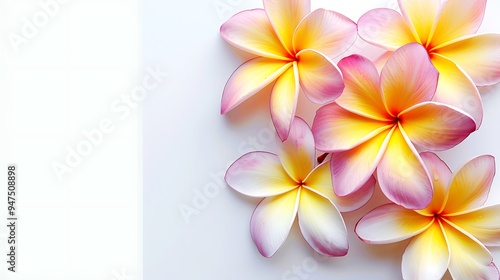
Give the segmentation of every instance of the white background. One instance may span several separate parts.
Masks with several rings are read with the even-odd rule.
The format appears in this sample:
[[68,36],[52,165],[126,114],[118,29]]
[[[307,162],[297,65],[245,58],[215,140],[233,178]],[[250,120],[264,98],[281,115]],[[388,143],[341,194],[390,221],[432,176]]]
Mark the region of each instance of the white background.
[[[44,19],[47,14],[39,3],[47,3],[51,1],[0,0],[0,112],[0,183],[0,215],[2,219],[0,230],[0,279],[67,280],[79,279],[119,280],[139,279],[140,271],[140,170],[140,129],[137,109],[126,118],[111,110],[111,104],[123,94],[129,94],[132,88],[140,83],[144,72],[140,67],[139,10],[137,0],[70,0],[50,8],[53,14]],[[12,163],[18,165],[18,273],[7,272],[6,253],[6,175],[7,165]],[[101,143],[93,146],[92,151],[59,180],[52,168],[53,162],[65,163],[68,152],[65,148],[75,149],[86,139],[82,131],[97,129],[104,118],[113,122],[114,130],[104,135]],[[13,33],[24,37],[27,41],[16,48],[9,42]],[[25,25],[24,17],[37,27],[25,37],[22,32]]]
[[[274,146],[269,137],[273,132],[269,122],[269,87],[225,116],[219,114],[222,89],[231,74],[247,57],[224,42],[219,33],[220,25],[234,13],[246,9],[262,7],[261,0],[180,1],[176,2],[145,0],[143,4],[144,55],[146,61],[163,61],[171,71],[167,94],[157,95],[146,101],[144,109],[144,279],[266,279],[401,279],[401,257],[407,242],[379,246],[363,244],[353,233],[353,227],[359,218],[384,200],[379,193],[369,204],[356,212],[345,215],[350,239],[350,251],[345,258],[324,259],[313,254],[295,226],[283,247],[270,259],[263,258],[252,243],[249,232],[250,217],[258,201],[238,194],[223,183],[222,176],[229,164],[244,153],[254,150],[274,151]],[[500,87],[484,90],[485,119],[482,128],[461,145],[450,151],[442,154],[454,171],[471,158],[481,154],[493,154],[500,159],[498,120],[500,116]],[[328,1],[312,0],[313,8],[324,7],[341,12],[355,21],[367,10],[377,7],[394,7],[395,2],[386,0],[376,1],[370,0]],[[498,2],[489,1],[482,31],[499,32],[497,17],[500,7]],[[297,113],[311,123],[315,109],[302,95]],[[489,203],[500,203],[500,178],[496,178]],[[291,275],[294,266],[300,267],[305,275]],[[500,263],[500,249],[491,249],[496,258]],[[191,215],[182,215],[180,209],[191,209]],[[369,52],[362,44],[355,52]]]
[[[273,151],[272,134],[268,113],[269,88],[243,104],[227,116],[219,116],[221,92],[229,76],[247,57],[226,44],[219,35],[219,26],[233,14],[244,9],[263,7],[259,0],[194,0],[190,1],[130,0],[68,0],[17,52],[8,39],[11,33],[21,34],[25,17],[29,20],[43,8],[35,0],[0,0],[0,154],[0,182],[6,182],[6,165],[14,162],[19,168],[19,219],[18,240],[19,272],[15,275],[6,273],[5,263],[0,266],[0,279],[101,279],[105,280],[168,279],[400,279],[400,259],[407,242],[377,246],[362,244],[352,232],[356,220],[385,199],[378,193],[369,204],[356,212],[344,215],[350,235],[350,252],[345,258],[325,259],[313,254],[295,226],[286,243],[271,260],[261,257],[250,239],[249,220],[257,201],[240,195],[226,187],[220,179],[228,165],[242,154],[256,149]],[[500,86],[483,90],[485,119],[481,129],[455,149],[441,154],[454,171],[473,156],[491,153],[500,159],[499,133],[497,121],[500,117]],[[81,131],[97,129],[103,119],[110,119],[115,127],[87,156],[59,181],[52,167],[53,162],[65,163],[66,147],[74,149],[86,139]],[[124,118],[112,109],[112,104],[141,84],[149,69],[157,68],[170,74],[130,115]],[[367,10],[377,7],[395,7],[393,0],[376,0],[326,1],[312,0],[313,8],[323,7],[341,12],[355,21]],[[496,16],[500,10],[500,2],[489,1],[482,32],[499,32]],[[301,96],[298,114],[311,123],[316,108]],[[488,203],[500,203],[500,180],[496,179]],[[6,188],[1,187],[0,195],[0,218],[6,215]],[[6,227],[0,226],[0,252],[6,252]],[[197,206],[195,215],[183,216],[179,209]],[[207,201],[195,201],[206,190],[213,190]],[[352,51],[373,54],[362,43]],[[293,267],[299,267],[306,274],[291,276]],[[492,249],[495,259],[500,260],[500,249]],[[142,277],[142,241],[144,246],[144,277]],[[144,213],[144,243],[142,239],[141,219]]]

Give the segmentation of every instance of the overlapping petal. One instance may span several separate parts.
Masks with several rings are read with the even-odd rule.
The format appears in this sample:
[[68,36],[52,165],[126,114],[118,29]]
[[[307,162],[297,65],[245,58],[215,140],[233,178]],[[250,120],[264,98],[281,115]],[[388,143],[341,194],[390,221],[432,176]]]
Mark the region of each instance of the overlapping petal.
[[284,169],[277,155],[265,152],[252,152],[244,155],[238,159],[230,166],[226,172],[225,179],[230,187],[243,194],[254,197],[262,197],[273,196],[287,192],[298,186],[297,183],[292,180]]
[[328,256],[343,256],[347,254],[348,248],[347,231],[343,219],[338,210],[329,200],[317,194],[306,189],[302,189],[300,197],[300,206],[298,212],[299,225],[302,233],[305,239],[313,249],[322,254]]
[[446,219],[456,225],[476,238],[482,243],[487,246],[500,246],[500,204],[492,206],[476,209],[468,213],[455,216],[446,216]]
[[422,232],[432,225],[434,217],[428,217],[420,215],[414,211],[405,208],[391,203],[377,207],[360,219],[355,228],[355,231],[359,238],[365,242],[375,244],[382,244],[396,242],[403,240],[416,235]]
[[448,58],[457,64],[470,76],[477,86],[487,86],[496,84],[500,82],[500,34],[486,34],[471,36],[454,42],[437,50],[437,53]]
[[262,200],[253,213],[250,224],[250,228],[251,236],[259,251],[264,257],[271,257],[279,249],[286,239],[288,235],[296,216],[298,208],[300,195],[300,188],[275,197],[266,198]]
[[343,74],[345,85],[345,89],[342,95],[336,101],[340,106],[359,115],[377,120],[386,121],[390,121],[394,118],[387,113],[382,99],[379,74],[372,62],[363,56],[353,55],[341,60],[338,65]]
[[241,65],[232,75],[229,79],[223,91],[221,106],[221,114],[225,114],[275,80],[292,66],[292,63],[288,63],[281,61],[274,60],[266,58],[259,57],[248,61]]
[[346,196],[358,191],[367,183],[376,169],[386,149],[395,128],[391,128],[379,134],[368,141],[350,150],[342,152],[336,152],[332,154],[331,161],[332,182],[335,194],[339,196]]
[[363,143],[384,131],[389,129],[394,125],[388,122],[384,122],[364,117],[350,112],[341,107],[336,102],[322,107],[317,112],[314,120],[312,129],[316,142],[316,149],[324,151],[342,151],[351,149]]
[[[451,178],[451,173],[447,165],[435,154],[428,152],[420,154],[433,180],[434,190],[434,196],[430,205],[425,209],[413,211],[393,203],[377,207],[364,216],[357,224],[355,230],[359,237],[365,242],[382,244],[395,242],[412,237],[403,256],[402,268],[404,279],[441,279],[447,268],[454,279],[499,279],[500,275],[490,253],[481,242],[494,246],[500,245],[500,219],[498,215],[500,205],[478,208],[473,207],[484,202],[485,189],[489,189],[494,169],[494,162],[492,156],[481,156],[470,161]],[[458,198],[462,199],[452,204],[464,204],[454,209],[462,212],[450,212],[447,203]],[[457,183],[460,187],[469,184],[470,190],[456,188]],[[465,211],[461,209],[470,209]]]
[[451,274],[454,279],[487,279],[496,280],[500,278],[499,272],[493,262],[493,259],[489,251],[473,237],[463,232],[459,231],[447,223],[443,223],[443,226],[448,244],[450,249],[450,262],[448,268]]
[[433,46],[429,46],[429,49],[451,41],[458,38],[476,33],[482,22],[486,6],[486,0],[454,0],[452,1],[448,1],[444,4],[434,31],[434,35],[432,41]]
[[311,130],[306,122],[300,118],[295,117],[292,123],[288,139],[283,142],[278,139],[276,139],[277,152],[280,160],[284,168],[293,180],[300,184],[314,168],[315,160],[315,156],[314,139]]
[[383,8],[373,9],[362,15],[358,22],[358,35],[364,40],[370,43],[384,48],[393,51],[406,44],[418,41],[410,29],[401,15],[397,12],[391,9]]
[[292,121],[294,117],[299,93],[299,85],[297,63],[293,62],[293,67],[288,68],[277,80],[272,90],[270,105],[272,121],[281,140],[283,141],[287,139]]
[[459,66],[447,58],[437,54],[432,54],[431,58],[434,65],[440,73],[440,76],[436,93],[433,99],[434,101],[453,106],[463,111],[471,116],[476,123],[476,128],[479,128],[482,122],[483,114],[483,109],[481,97],[477,88],[469,76],[463,72]]
[[417,105],[411,108],[399,116],[401,125],[411,141],[415,144],[426,149],[435,151],[449,149],[455,146],[461,142],[473,132],[476,130],[476,123],[468,116],[452,107],[443,104],[432,102],[425,102]]
[[386,51],[383,53],[374,60],[373,62],[376,68],[380,73],[390,57],[394,52],[390,51]]
[[424,209],[416,211],[423,215],[433,216],[437,213],[441,213],[448,195],[450,181],[452,177],[452,173],[451,171],[444,161],[439,158],[436,154],[429,152],[425,152],[420,154],[421,157],[427,169],[432,180],[433,186],[433,197],[431,203]]
[[220,29],[221,35],[227,42],[236,47],[246,51],[263,57],[281,60],[287,60],[290,56],[281,43],[275,33],[266,13],[263,9],[255,9],[253,10],[246,10],[235,15],[223,24]]
[[482,206],[486,202],[495,173],[495,161],[492,156],[484,155],[475,158],[466,163],[455,175],[452,180],[449,191],[449,196],[442,214],[452,214],[474,209]]
[[304,50],[297,53],[298,61],[298,73],[301,87],[308,98],[313,102],[319,104],[325,104],[334,101],[342,92],[344,88],[344,83],[340,71],[331,60],[315,50]]
[[294,51],[297,53],[302,50],[310,49],[315,50],[325,55],[330,58],[334,58],[343,53],[355,42],[357,36],[356,25],[352,20],[341,14],[336,12],[323,9],[317,9],[306,16],[300,23],[295,31],[293,38]]
[[348,212],[356,210],[365,205],[372,196],[374,191],[376,182],[374,178],[372,177],[357,191],[347,196],[340,197],[334,194],[332,186],[332,178],[330,168],[330,162],[324,162],[315,168],[307,178],[304,184],[304,187],[330,200],[342,212]]
[[432,64],[425,49],[420,45],[415,43],[411,43],[400,48],[391,56],[381,72],[381,84],[383,91],[383,98],[388,112],[395,117],[404,110],[418,103],[431,100],[435,93],[437,86],[439,73]]
[[448,267],[450,256],[447,242],[443,234],[442,227],[439,220],[435,219],[430,227],[418,235],[412,238],[405,251],[402,258],[402,271],[404,279],[419,279],[424,280],[437,279],[441,279]]
[[410,209],[422,209],[428,206],[431,201],[433,193],[432,183],[429,175],[418,153],[403,131],[399,126],[394,132],[389,142],[384,155],[379,163],[377,170],[377,177],[380,187],[383,192],[391,201]]
[[418,1],[410,0],[398,0],[401,11],[407,24],[412,30],[418,43],[427,46],[433,36],[436,22],[441,11],[441,0],[422,0]]
[[310,13],[310,0],[291,0],[287,1],[277,0],[263,0],[264,7],[270,21],[283,46],[287,49],[289,53],[293,53],[293,35],[296,28],[303,18]]

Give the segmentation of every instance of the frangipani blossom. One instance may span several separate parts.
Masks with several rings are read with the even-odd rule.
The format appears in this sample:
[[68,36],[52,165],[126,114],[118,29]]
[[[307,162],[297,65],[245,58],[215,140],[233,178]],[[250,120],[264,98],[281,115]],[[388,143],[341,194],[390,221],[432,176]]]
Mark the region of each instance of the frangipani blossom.
[[375,171],[382,191],[392,202],[413,209],[422,209],[428,205],[432,197],[432,180],[421,159],[415,145],[428,150],[442,150],[451,148],[459,143],[475,130],[476,126],[472,118],[467,114],[451,106],[431,101],[435,93],[438,79],[438,73],[431,63],[424,48],[420,44],[412,43],[400,48],[391,56],[379,75],[373,63],[364,57],[356,55],[345,58],[338,63],[345,80],[346,87],[343,94],[334,103],[324,106],[317,111],[312,128],[318,151],[332,152],[331,167],[333,184],[335,193],[340,196],[348,195],[356,191],[368,181]]
[[421,156],[434,180],[434,196],[430,205],[422,210],[413,211],[394,204],[387,204],[374,209],[362,218],[358,223],[355,229],[358,236],[364,241],[369,243],[380,244],[392,243],[411,238],[402,258],[402,271],[404,279],[421,279],[426,280],[441,279],[448,268],[454,279],[491,279],[498,280],[500,276],[499,272],[493,261],[492,255],[485,246],[500,246],[500,205],[485,207],[483,206],[488,196],[495,171],[495,164],[493,156],[480,156],[468,162],[453,176],[447,165],[433,153],[423,153]]
[[437,91],[434,100],[455,106],[470,114],[476,122],[477,128],[481,124],[483,113],[481,98],[476,86],[489,86],[500,82],[500,34],[490,34],[474,35],[479,28],[484,16],[487,0],[398,0],[402,15],[391,9],[375,9],[368,12],[359,19],[358,24],[359,36],[365,41],[392,51],[408,43],[417,42],[425,47],[430,58],[440,74],[440,78]]
[[251,236],[259,251],[264,257],[271,257],[285,241],[297,215],[300,229],[305,239],[314,250],[326,256],[344,256],[348,250],[347,233],[343,219],[339,211],[352,211],[364,205],[373,194],[375,182],[373,177],[356,193],[349,197],[340,198],[333,193],[329,163],[325,162],[315,167],[315,159],[314,138],[308,125],[301,119],[296,117],[292,123],[289,138],[283,142],[277,138],[276,142],[278,154],[258,151],[245,154],[231,165],[227,171],[225,179],[229,186],[241,193],[250,196],[264,198],[255,209],[251,219]]
[[341,94],[344,87],[341,73],[331,59],[346,51],[354,42],[357,36],[356,24],[346,17],[336,12],[319,9],[310,13],[310,0],[263,0],[265,9],[246,10],[235,15],[222,25],[220,31],[223,38],[231,45],[258,56],[242,64],[232,75],[224,88],[221,105],[221,113],[225,114],[272,82],[276,81],[272,90],[270,104],[271,117],[277,132],[282,140],[286,140],[294,117],[300,87],[311,101],[320,104],[325,104],[334,100]]

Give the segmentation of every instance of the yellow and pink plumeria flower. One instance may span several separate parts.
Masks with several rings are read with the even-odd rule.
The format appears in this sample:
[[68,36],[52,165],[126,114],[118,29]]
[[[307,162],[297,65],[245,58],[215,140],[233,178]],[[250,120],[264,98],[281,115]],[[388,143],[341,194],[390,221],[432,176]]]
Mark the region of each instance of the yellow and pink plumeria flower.
[[[416,42],[424,46],[430,58],[440,74],[439,84],[434,100],[455,106],[470,114],[474,119],[478,128],[482,120],[483,112],[481,98],[476,86],[489,86],[500,82],[500,34],[489,34],[475,35],[482,22],[486,6],[486,0],[451,0],[447,1],[437,0],[398,0],[402,15],[392,9],[375,9],[368,12],[358,20],[358,31],[361,38],[370,43],[384,48],[389,51],[393,51],[406,44]],[[385,59],[390,54],[386,54],[381,60]]]
[[235,15],[222,25],[220,31],[222,36],[227,42],[236,47],[257,56],[241,65],[232,75],[224,88],[221,105],[221,114],[226,113],[271,83],[276,81],[272,90],[270,104],[271,117],[277,132],[282,140],[286,140],[294,117],[300,88],[311,101],[320,104],[325,104],[334,100],[341,94],[344,87],[341,73],[331,59],[346,51],[354,42],[357,36],[356,24],[346,17],[338,13],[321,9],[310,12],[310,0],[264,0],[264,9],[247,10]]
[[317,111],[312,128],[318,151],[332,152],[331,163],[333,186],[335,193],[340,196],[348,195],[362,187],[376,170],[377,179],[382,191],[391,201],[411,209],[423,209],[430,203],[433,194],[432,179],[427,171],[415,146],[428,150],[443,150],[451,148],[461,142],[477,128],[471,116],[456,108],[432,101],[437,87],[438,73],[428,57],[426,50],[420,44],[410,43],[399,49],[391,56],[379,75],[375,65],[366,58],[356,55],[345,58],[338,63],[345,80],[346,87],[343,94],[333,103],[324,106]]
[[448,268],[454,279],[491,279],[498,280],[500,276],[499,272],[493,261],[492,255],[485,246],[500,246],[500,205],[488,206],[483,206],[487,199],[495,172],[495,164],[493,156],[480,156],[468,162],[453,176],[447,165],[433,153],[424,153],[421,155],[434,181],[434,196],[430,205],[423,210],[413,211],[394,204],[387,204],[376,208],[363,217],[358,223],[355,230],[358,235],[363,241],[376,244],[392,243],[411,238],[402,258],[402,271],[404,279],[441,279]]
[[251,236],[259,251],[264,257],[270,257],[276,252],[286,239],[297,215],[300,229],[305,239],[314,250],[326,256],[344,256],[348,250],[347,233],[343,219],[339,211],[353,211],[365,204],[373,194],[376,179],[370,178],[359,191],[348,197],[338,197],[333,193],[330,169],[327,161],[315,167],[315,158],[314,138],[308,125],[301,119],[296,117],[293,121],[288,139],[283,142],[277,137],[277,154],[259,151],[246,154],[234,162],[227,171],[225,179],[229,186],[241,193],[249,196],[265,198],[257,205],[251,219]]

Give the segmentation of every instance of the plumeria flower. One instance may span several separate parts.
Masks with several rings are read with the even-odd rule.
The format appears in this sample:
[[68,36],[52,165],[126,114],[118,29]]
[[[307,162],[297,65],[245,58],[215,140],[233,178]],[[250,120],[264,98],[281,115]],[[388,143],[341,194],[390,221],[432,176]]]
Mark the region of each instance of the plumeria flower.
[[356,55],[345,58],[338,63],[345,80],[346,87],[343,94],[334,103],[324,106],[317,111],[312,128],[318,151],[333,152],[331,160],[331,168],[335,193],[340,196],[348,195],[363,186],[376,170],[377,179],[382,191],[392,202],[413,209],[423,209],[430,203],[432,196],[432,181],[415,146],[428,150],[443,150],[451,148],[459,143],[475,130],[476,126],[472,118],[464,112],[451,106],[431,101],[435,93],[438,79],[438,73],[431,63],[424,48],[420,44],[412,43],[400,48],[391,56],[379,75],[373,63],[364,57]]
[[296,117],[293,121],[288,139],[282,143],[277,137],[277,155],[271,153],[258,151],[245,154],[231,165],[227,171],[225,179],[229,186],[241,193],[248,196],[264,198],[257,206],[251,218],[251,236],[259,252],[266,257],[271,257],[285,241],[297,215],[299,224],[302,234],[311,247],[319,253],[328,256],[344,256],[348,250],[347,234],[343,219],[339,211],[353,211],[365,204],[373,194],[375,181],[372,177],[358,192],[349,197],[340,198],[334,195],[332,187],[331,176],[328,161],[315,167],[315,159],[314,138],[308,125],[301,119]]
[[[487,0],[398,0],[402,15],[391,9],[375,9],[368,12],[358,20],[358,31],[361,38],[370,43],[384,48],[390,52],[410,42],[416,42],[424,46],[432,62],[440,74],[440,78],[437,91],[434,100],[455,106],[469,113],[474,119],[478,128],[482,120],[483,114],[481,98],[476,86],[489,86],[500,82],[500,34],[475,35],[480,26],[484,16]],[[382,55],[382,60],[390,54]]]
[[356,24],[346,17],[336,12],[319,9],[310,13],[310,0],[264,0],[264,9],[247,10],[237,14],[231,18],[221,26],[221,35],[227,42],[236,47],[257,56],[241,65],[232,75],[224,88],[221,106],[221,113],[225,114],[244,101],[274,81],[270,103],[271,116],[275,127],[281,139],[286,140],[294,117],[300,87],[311,101],[320,104],[325,104],[334,100],[341,94],[344,87],[341,73],[331,59],[346,51],[354,42],[357,36]]
[[467,163],[453,176],[447,165],[433,153],[425,153],[421,155],[434,181],[434,195],[431,203],[426,209],[413,211],[394,204],[387,204],[374,209],[362,218],[358,223],[355,229],[358,236],[364,241],[369,243],[380,244],[392,243],[411,238],[402,258],[402,270],[404,279],[422,279],[426,280],[441,279],[448,268],[454,279],[500,279],[499,271],[493,262],[492,256],[485,246],[500,246],[500,205],[496,205],[487,207],[483,206],[488,196],[495,171],[495,162],[493,156],[481,156],[473,159]]

